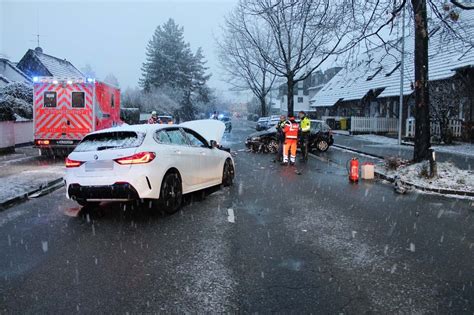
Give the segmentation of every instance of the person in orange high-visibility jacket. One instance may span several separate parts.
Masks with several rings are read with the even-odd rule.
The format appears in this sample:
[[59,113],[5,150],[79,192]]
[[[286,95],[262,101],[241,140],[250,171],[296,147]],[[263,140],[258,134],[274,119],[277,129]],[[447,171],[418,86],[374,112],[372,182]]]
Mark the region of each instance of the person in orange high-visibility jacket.
[[[283,131],[285,135],[285,141],[283,151],[283,160],[282,165],[288,165],[288,161],[289,159],[291,165],[295,165],[297,146],[298,138],[299,124],[295,120],[294,116],[289,116],[289,121],[286,122]],[[288,157],[288,153],[290,153],[290,160]]]

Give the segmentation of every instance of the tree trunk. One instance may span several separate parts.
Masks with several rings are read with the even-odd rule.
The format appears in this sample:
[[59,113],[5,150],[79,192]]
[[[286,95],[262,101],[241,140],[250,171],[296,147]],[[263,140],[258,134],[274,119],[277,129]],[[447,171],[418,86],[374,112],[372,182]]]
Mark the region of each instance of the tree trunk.
[[415,125],[414,161],[417,162],[430,159],[430,124],[429,101],[428,76],[428,33],[426,0],[412,0],[412,5],[414,10],[415,22],[415,47],[414,51],[415,81],[415,109],[414,111],[416,124]]
[[287,78],[287,106],[288,116],[290,116],[294,115],[294,86],[295,84],[293,75],[289,75]]
[[261,97],[260,100],[260,107],[261,117],[266,117],[267,115],[267,107],[265,97]]

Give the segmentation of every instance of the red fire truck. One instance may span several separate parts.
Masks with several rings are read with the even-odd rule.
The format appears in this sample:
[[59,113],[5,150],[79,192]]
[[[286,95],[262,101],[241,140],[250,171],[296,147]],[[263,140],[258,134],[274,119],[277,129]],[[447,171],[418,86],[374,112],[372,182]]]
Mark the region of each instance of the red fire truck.
[[50,155],[63,155],[70,151],[81,141],[84,136],[90,132],[118,125],[122,123],[120,119],[120,89],[102,82],[89,78],[67,78],[45,77],[34,77],[34,145],[41,150],[41,154]]

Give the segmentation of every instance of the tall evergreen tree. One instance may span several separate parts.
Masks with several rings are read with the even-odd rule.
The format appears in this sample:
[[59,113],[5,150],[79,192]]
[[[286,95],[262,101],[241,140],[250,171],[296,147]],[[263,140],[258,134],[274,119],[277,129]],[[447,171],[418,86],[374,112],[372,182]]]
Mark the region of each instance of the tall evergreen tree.
[[139,83],[142,88],[146,91],[150,91],[157,88],[168,87],[179,90],[183,96],[180,110],[176,113],[183,119],[194,119],[194,111],[193,102],[208,102],[210,91],[207,85],[210,75],[206,74],[205,60],[200,47],[193,55],[189,44],[184,39],[184,29],[175,23],[173,19],[169,19],[164,25],[157,27],[152,38],[147,45],[146,54],[146,60],[143,64],[142,69],[143,73]]
[[192,74],[191,79],[192,77],[190,86],[191,90],[196,96],[197,101],[204,102],[206,103],[210,101],[210,90],[208,86],[207,87],[207,82],[211,76],[210,74],[205,74],[208,69],[205,65],[206,63],[201,47],[199,47],[196,52],[192,57],[192,59],[189,63],[190,67],[190,73]]
[[182,85],[183,79],[183,61],[190,53],[189,44],[184,41],[184,30],[175,23],[173,19],[169,19],[163,26],[158,26],[155,31],[152,38],[147,45],[146,60],[142,68],[143,76],[139,83],[146,91],[153,87],[160,87],[164,85],[177,86]]

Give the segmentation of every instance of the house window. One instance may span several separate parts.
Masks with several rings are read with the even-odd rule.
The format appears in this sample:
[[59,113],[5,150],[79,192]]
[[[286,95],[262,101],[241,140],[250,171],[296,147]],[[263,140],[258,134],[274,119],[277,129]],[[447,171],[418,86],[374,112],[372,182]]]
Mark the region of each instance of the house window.
[[297,100],[298,103],[303,103],[303,97],[298,97]]
[[46,108],[55,108],[57,105],[57,93],[54,91],[45,91],[43,95],[43,101],[44,105],[42,105]]
[[111,103],[111,108],[114,108],[115,106],[115,97],[114,96],[116,95],[112,94],[111,93],[111,98],[110,105]]
[[72,92],[72,108],[84,108],[85,106],[85,93],[83,92]]

